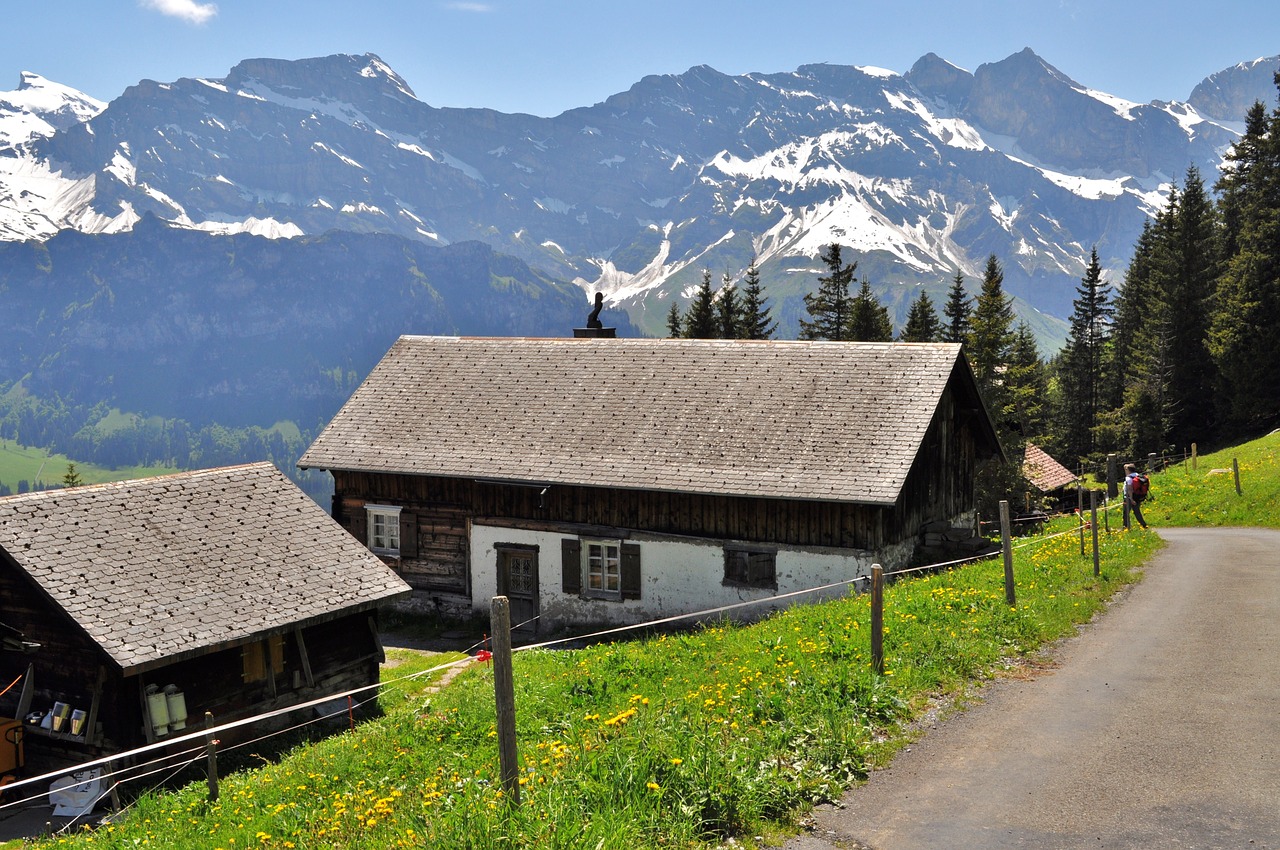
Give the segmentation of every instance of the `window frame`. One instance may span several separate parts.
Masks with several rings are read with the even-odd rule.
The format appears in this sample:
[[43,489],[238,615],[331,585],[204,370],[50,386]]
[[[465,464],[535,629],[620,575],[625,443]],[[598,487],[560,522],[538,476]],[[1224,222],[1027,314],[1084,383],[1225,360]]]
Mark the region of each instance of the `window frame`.
[[[366,515],[367,529],[366,544],[369,549],[376,554],[399,559],[402,547],[400,520],[402,507],[398,506],[379,504],[366,504],[364,507]],[[379,519],[383,522],[385,530],[394,534],[394,547],[375,545],[378,535]]]
[[[617,539],[584,538],[580,540],[581,552],[581,592],[584,597],[613,600],[622,600],[622,541]],[[592,557],[591,553],[592,547],[602,547],[600,577],[602,587],[594,589],[591,585],[592,574],[591,567]],[[612,562],[613,568],[612,575],[615,585],[611,590],[607,585],[610,574],[608,567],[610,558],[607,553],[609,549],[613,549]]]
[[[777,548],[737,544],[728,544],[723,547],[724,561],[724,571],[722,583],[725,586],[777,590]],[[731,569],[739,561],[742,565],[742,570]]]

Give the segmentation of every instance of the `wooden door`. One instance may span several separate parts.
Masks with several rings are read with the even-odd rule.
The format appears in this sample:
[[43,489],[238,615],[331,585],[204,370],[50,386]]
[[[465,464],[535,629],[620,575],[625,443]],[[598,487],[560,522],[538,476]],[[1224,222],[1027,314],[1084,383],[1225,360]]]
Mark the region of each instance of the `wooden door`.
[[508,597],[512,625],[515,632],[536,633],[539,607],[538,586],[538,554],[535,548],[500,548],[498,552],[498,585],[499,593]]

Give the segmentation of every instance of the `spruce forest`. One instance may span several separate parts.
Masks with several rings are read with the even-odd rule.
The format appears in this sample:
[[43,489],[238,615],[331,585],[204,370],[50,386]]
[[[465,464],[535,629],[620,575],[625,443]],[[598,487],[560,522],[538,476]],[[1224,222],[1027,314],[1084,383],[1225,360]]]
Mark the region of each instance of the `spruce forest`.
[[[1151,453],[1181,454],[1194,443],[1205,449],[1280,429],[1280,99],[1270,111],[1259,101],[1247,112],[1244,135],[1231,147],[1218,180],[1209,188],[1196,167],[1189,168],[1154,219],[1143,228],[1121,286],[1103,277],[1096,248],[1077,287],[1066,345],[1054,357],[1042,358],[1030,329],[1016,319],[997,256],[989,256],[975,297],[970,295],[962,274],[954,277],[941,315],[924,291],[913,301],[897,341],[962,343],[1010,461],[985,470],[979,509],[990,510],[996,500],[1024,492],[1018,465],[1027,442],[1039,445],[1068,467],[1088,473],[1100,469],[1108,453],[1139,460]],[[831,244],[821,256],[826,270],[805,300],[807,316],[800,321],[802,339],[888,341],[895,340],[887,311],[876,299],[865,276],[854,292],[857,262],[845,262],[839,244]],[[745,297],[735,293],[728,275],[718,293],[712,291],[708,272],[686,316],[673,305],[667,321],[671,337],[768,338],[769,312],[747,271]]]

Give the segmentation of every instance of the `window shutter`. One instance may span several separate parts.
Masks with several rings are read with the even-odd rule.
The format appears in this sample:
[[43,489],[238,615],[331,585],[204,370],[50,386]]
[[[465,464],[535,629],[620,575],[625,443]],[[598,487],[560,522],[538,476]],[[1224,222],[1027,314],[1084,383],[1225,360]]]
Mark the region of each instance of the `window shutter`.
[[621,598],[626,599],[641,599],[641,572],[640,545],[633,543],[623,543],[621,549]]
[[399,519],[400,529],[399,542],[400,546],[399,553],[401,558],[417,558],[417,519],[414,513],[402,510]]
[[565,594],[576,595],[581,594],[582,584],[581,545],[579,540],[571,538],[562,538],[562,590]]
[[346,505],[347,521],[347,528],[361,543],[367,546],[369,542],[367,513],[362,502],[353,507]]

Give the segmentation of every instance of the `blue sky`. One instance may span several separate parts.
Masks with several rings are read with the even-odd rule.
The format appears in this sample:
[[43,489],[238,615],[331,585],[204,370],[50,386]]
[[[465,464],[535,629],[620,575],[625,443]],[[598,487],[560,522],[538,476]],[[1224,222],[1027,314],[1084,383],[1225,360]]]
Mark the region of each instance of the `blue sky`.
[[1198,0],[987,0],[980,2],[745,0],[346,0],[3,0],[0,19],[10,37],[0,57],[0,91],[16,88],[19,71],[29,70],[107,101],[142,78],[223,77],[238,60],[254,57],[297,58],[340,53],[377,53],[409,83],[420,99],[434,106],[466,106],[548,115],[598,102],[653,73],[678,73],[703,63],[727,73],[788,71],[807,63],[874,65],[901,72],[930,50],[969,70],[1029,47],[1080,83],[1135,101],[1184,99],[1203,76],[1237,62],[1280,53],[1280,15],[1273,0]]

